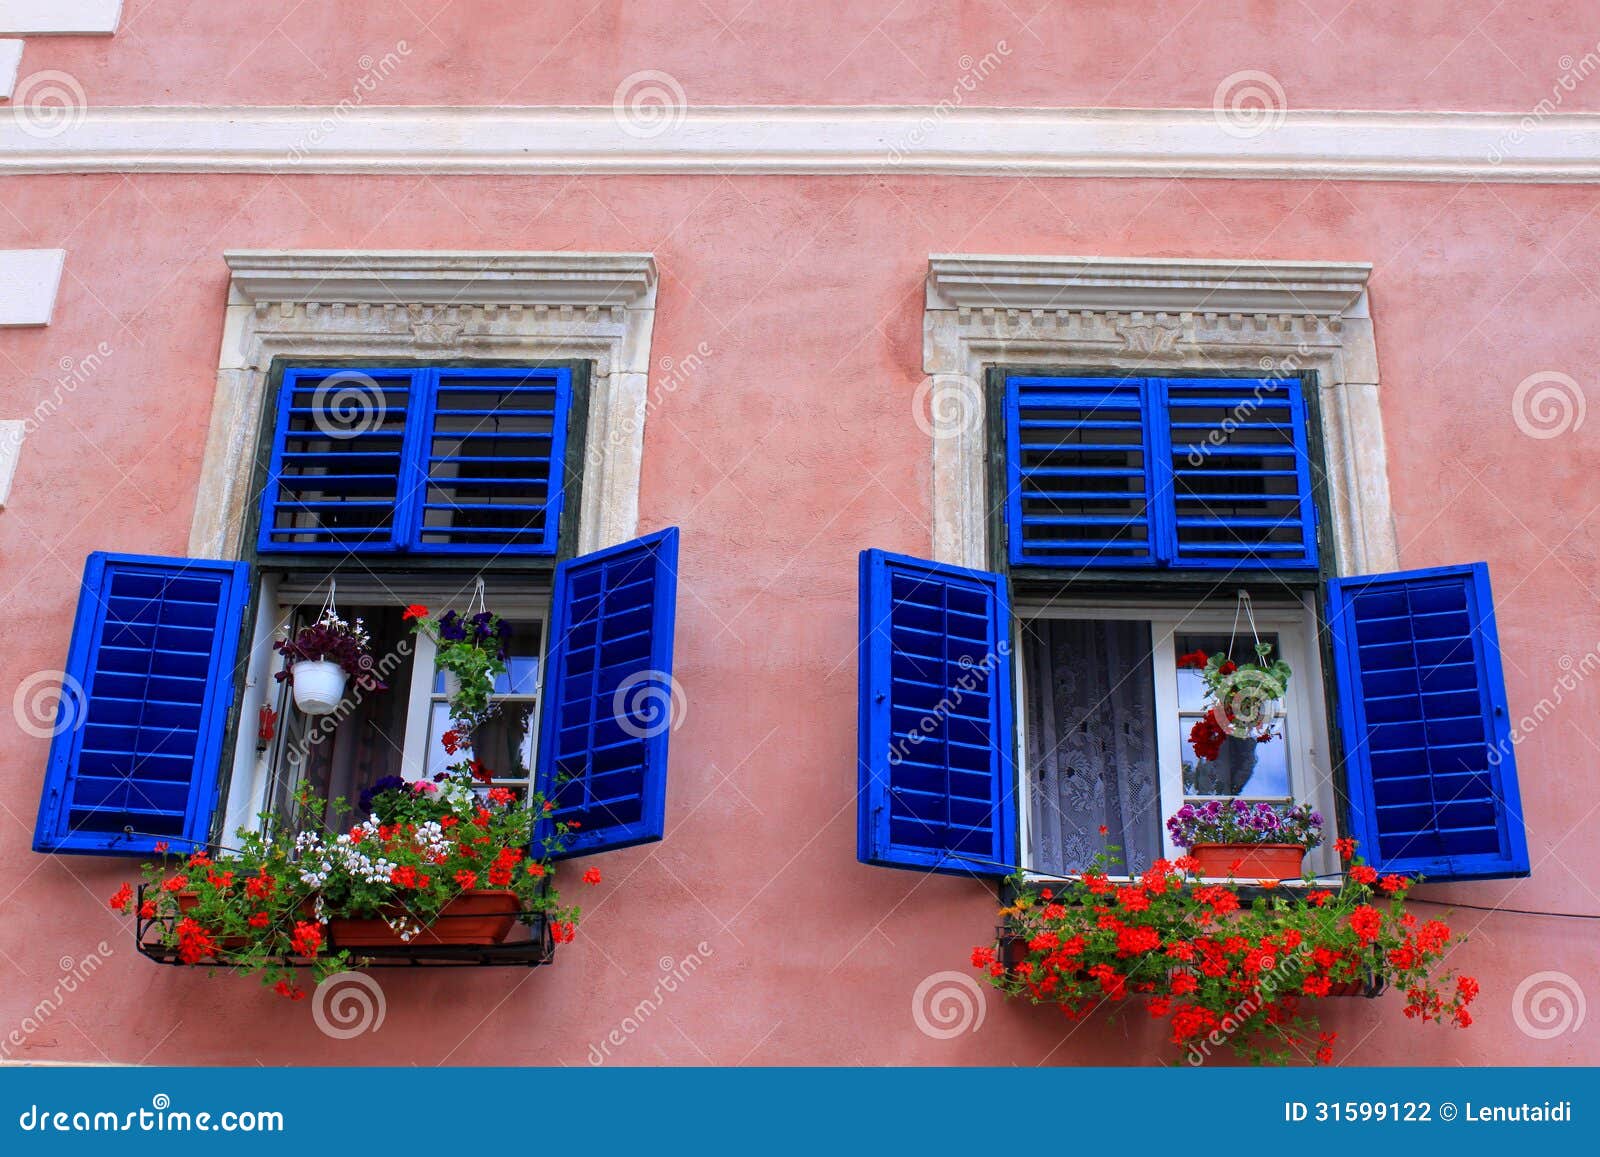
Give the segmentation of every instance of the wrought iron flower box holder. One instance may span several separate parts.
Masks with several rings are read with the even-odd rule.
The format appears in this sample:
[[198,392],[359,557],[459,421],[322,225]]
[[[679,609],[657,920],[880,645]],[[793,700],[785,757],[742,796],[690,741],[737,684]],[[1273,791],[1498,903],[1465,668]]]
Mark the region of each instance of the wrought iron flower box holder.
[[[360,968],[387,967],[535,967],[552,963],[555,943],[547,917],[539,911],[517,912],[517,923],[508,939],[501,943],[455,944],[413,942],[405,944],[351,947],[351,965]],[[138,917],[135,928],[136,946],[140,953],[158,964],[203,968],[228,967],[228,960],[206,959],[193,966],[182,965],[176,947],[162,943],[163,934],[172,930],[176,917]],[[330,926],[326,926],[325,954],[337,953],[341,948]],[[284,965],[298,968],[311,967],[311,960],[287,954],[280,959]],[[455,919],[482,919],[474,915],[459,917],[447,913],[439,916],[432,927]],[[139,885],[137,910],[142,910],[148,885]]]

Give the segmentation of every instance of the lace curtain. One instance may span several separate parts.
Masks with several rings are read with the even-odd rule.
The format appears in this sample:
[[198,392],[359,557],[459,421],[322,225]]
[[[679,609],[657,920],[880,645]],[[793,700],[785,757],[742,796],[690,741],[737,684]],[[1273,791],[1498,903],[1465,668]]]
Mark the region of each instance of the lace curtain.
[[1150,627],[1145,622],[1033,619],[1024,629],[1032,845],[1029,866],[1041,871],[1062,874],[1084,870],[1107,843],[1119,845],[1124,862],[1136,873],[1160,855],[1162,822],[1155,734]]

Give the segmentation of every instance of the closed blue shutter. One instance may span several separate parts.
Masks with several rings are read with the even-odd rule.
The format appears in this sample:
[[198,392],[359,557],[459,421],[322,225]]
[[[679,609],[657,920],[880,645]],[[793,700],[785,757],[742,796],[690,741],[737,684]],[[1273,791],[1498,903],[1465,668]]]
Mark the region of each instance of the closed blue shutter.
[[414,550],[436,552],[485,552],[554,553],[563,500],[564,462],[571,382],[571,370],[472,369],[431,371],[423,438],[419,450],[424,491],[419,500],[420,519],[410,541]]
[[561,563],[556,569],[542,704],[537,786],[556,806],[552,818],[579,825],[569,839],[566,855],[577,855],[660,839],[663,834],[669,736],[683,716],[672,668],[679,530],[673,528]]
[[1383,872],[1419,873],[1437,881],[1528,875],[1529,862],[1487,565],[1477,564],[1332,580],[1329,585],[1329,623],[1334,646],[1352,830],[1368,860]]
[[1297,381],[1229,379],[1155,379],[1150,386],[1160,391],[1164,411],[1172,506],[1170,561],[1174,567],[1229,568],[1240,566],[1316,567],[1317,556],[1304,401]]
[[1009,377],[1006,383],[1009,553],[1012,565],[1091,566],[1150,566],[1157,560],[1157,530],[1152,514],[1153,477],[1147,436],[1148,384],[1141,379]]
[[273,448],[264,495],[258,545],[261,551],[392,551],[404,541],[407,533],[407,489],[408,433],[421,400],[415,372],[406,370],[292,369],[285,371],[279,395]]
[[1008,558],[1013,566],[1235,569],[1242,568],[1314,569],[1318,562],[1305,403],[1299,381],[1258,379],[1072,378],[1015,375],[1005,380]]
[[858,858],[874,865],[1005,876],[1017,862],[1010,609],[1003,576],[870,550],[862,552],[860,566],[861,627],[858,743]]
[[258,548],[263,552],[555,554],[564,499],[571,370],[484,368],[466,369],[287,369],[280,389],[272,453],[263,498]]
[[248,566],[242,563],[93,553],[87,561],[34,839],[36,851],[137,855],[151,852],[159,840],[182,852],[206,843],[215,802],[224,730],[232,698],[241,619],[247,596]]

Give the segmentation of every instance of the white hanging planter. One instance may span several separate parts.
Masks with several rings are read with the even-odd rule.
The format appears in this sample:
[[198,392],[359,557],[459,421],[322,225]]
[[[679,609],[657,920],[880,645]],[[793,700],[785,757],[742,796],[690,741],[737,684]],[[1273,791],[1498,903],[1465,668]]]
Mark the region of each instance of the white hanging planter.
[[304,660],[294,664],[292,668],[293,697],[297,708],[306,715],[323,715],[333,712],[343,700],[348,674],[338,663],[325,660]]
[[460,678],[455,672],[446,670],[442,672],[443,692],[448,699],[454,699],[459,693],[461,689],[461,683]]

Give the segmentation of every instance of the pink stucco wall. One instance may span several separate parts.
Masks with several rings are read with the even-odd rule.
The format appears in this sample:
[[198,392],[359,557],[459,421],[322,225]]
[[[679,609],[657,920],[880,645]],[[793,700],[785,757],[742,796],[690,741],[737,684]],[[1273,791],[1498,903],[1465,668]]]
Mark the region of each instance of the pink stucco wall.
[[[84,554],[97,549],[184,553],[215,379],[230,248],[628,250],[654,252],[662,272],[653,357],[679,360],[705,343],[704,366],[652,411],[646,431],[640,529],[683,528],[677,667],[690,709],[673,742],[665,842],[604,856],[579,939],[546,970],[383,973],[388,1013],[381,1032],[340,1042],[250,981],[154,967],[133,954],[124,922],[105,908],[128,864],[32,854],[28,846],[47,745],[0,716],[0,1037],[51,988],[63,965],[108,941],[116,955],[14,1058],[165,1063],[587,1063],[591,1049],[652,992],[661,962],[710,946],[705,965],[614,1055],[620,1063],[1152,1063],[1170,1055],[1149,1025],[1081,1024],[990,996],[983,1028],[948,1041],[923,1035],[911,1019],[912,989],[933,971],[959,969],[995,923],[993,896],[979,883],[865,867],[855,861],[856,553],[865,546],[928,553],[931,445],[911,416],[922,367],[922,284],[930,251],[1369,260],[1401,564],[1490,561],[1513,714],[1528,713],[1600,638],[1595,423],[1543,441],[1513,423],[1511,392],[1531,372],[1558,369],[1588,384],[1600,359],[1592,270],[1600,267],[1594,188],[906,177],[459,178],[93,175],[0,181],[0,248],[65,246],[70,256],[51,326],[0,334],[0,417],[31,412],[73,362],[107,346],[104,364],[28,441],[0,527],[0,688],[62,662]],[[427,30],[396,6],[272,1],[239,7],[131,1],[125,27],[112,41],[31,42],[25,70],[55,66],[82,76],[94,103],[310,103],[344,96],[355,57],[406,37],[420,50],[390,103],[608,103],[617,79],[641,67],[673,71],[696,102],[914,103],[943,97],[957,58],[1007,36],[1025,57],[982,103],[1208,105],[1216,79],[1241,67],[1274,69],[1299,107],[1523,108],[1547,94],[1554,56],[1593,47],[1556,19],[1564,4],[1312,5],[1331,26],[1265,3],[1054,6],[1024,31],[1001,4],[956,3],[943,15],[856,5],[604,4],[580,23],[581,6],[412,1]],[[1411,1026],[1393,997],[1343,1006],[1328,1017],[1354,1063],[1600,1063],[1600,1026],[1538,1041],[1513,1024],[1512,990],[1533,971],[1600,977],[1600,937],[1593,922],[1463,911],[1454,920],[1473,934],[1456,962],[1484,987],[1470,1031]],[[1600,912],[1594,860],[1600,826],[1600,689],[1585,683],[1519,749],[1533,878],[1423,890],[1432,897],[1550,911]]]

